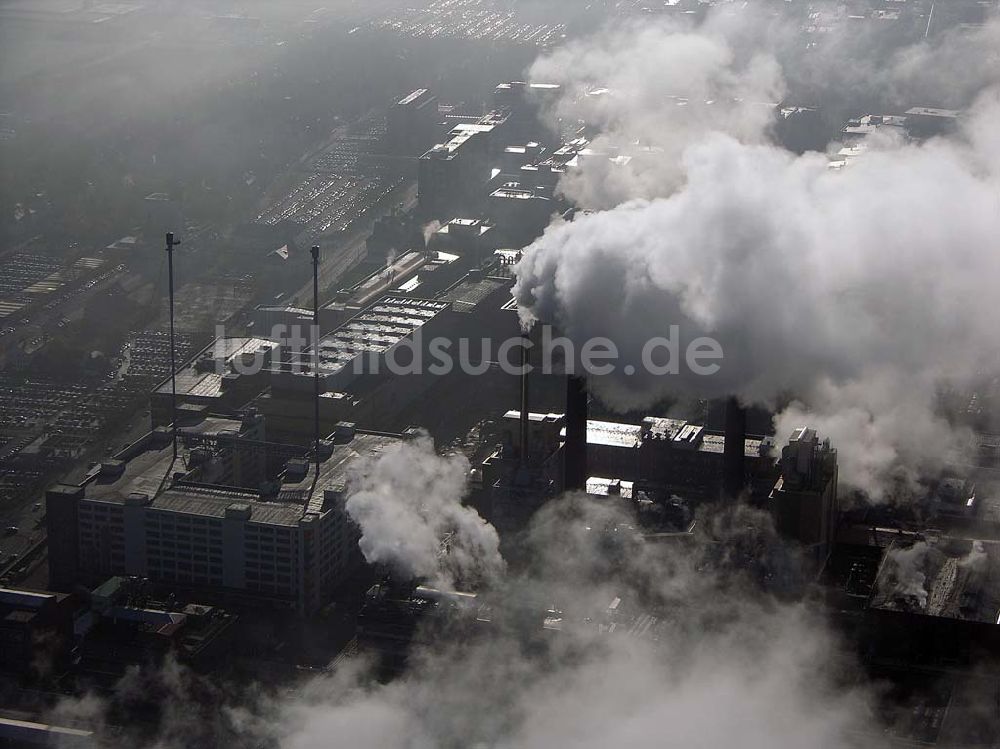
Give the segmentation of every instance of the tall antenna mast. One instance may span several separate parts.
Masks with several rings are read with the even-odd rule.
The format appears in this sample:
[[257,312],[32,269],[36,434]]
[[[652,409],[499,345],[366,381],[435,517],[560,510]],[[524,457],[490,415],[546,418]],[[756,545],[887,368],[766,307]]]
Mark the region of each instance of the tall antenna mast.
[[176,240],[172,232],[166,232],[166,250],[168,257],[169,299],[169,332],[171,383],[171,411],[173,460],[177,459],[177,405],[176,382],[175,343],[174,308],[173,251],[175,246],[181,244],[181,240]]
[[314,359],[313,363],[314,383],[314,448],[316,475],[318,480],[320,468],[320,407],[319,403],[320,393],[320,353],[318,283],[319,251],[319,245],[314,245],[311,249],[313,268],[313,339]]

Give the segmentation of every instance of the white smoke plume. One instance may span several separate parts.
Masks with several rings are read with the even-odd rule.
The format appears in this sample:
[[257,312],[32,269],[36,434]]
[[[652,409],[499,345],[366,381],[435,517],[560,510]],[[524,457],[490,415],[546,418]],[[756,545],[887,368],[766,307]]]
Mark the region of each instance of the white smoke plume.
[[926,581],[927,577],[925,567],[931,548],[925,541],[918,541],[909,547],[892,549],[887,553],[885,564],[889,565],[892,576],[894,597],[915,602],[919,608],[926,609],[929,595],[926,587]]
[[[256,688],[237,694],[210,689],[200,679],[168,662],[163,669],[136,669],[105,699],[66,700],[50,718],[61,723],[97,729],[101,746],[278,746],[288,749],[318,749],[335,743],[360,749],[446,749],[462,747],[532,749],[557,745],[577,748],[739,745],[763,749],[820,746],[840,749],[881,746],[883,733],[872,713],[876,694],[851,664],[850,651],[808,607],[772,595],[794,568],[766,515],[745,507],[728,508],[723,516],[701,517],[701,536],[667,543],[645,540],[632,532],[634,517],[575,495],[550,501],[540,512],[526,535],[524,553],[534,562],[481,598],[492,622],[458,629],[454,637],[419,638],[404,674],[387,683],[378,682],[367,658],[353,658],[288,690]],[[134,698],[143,705],[159,696],[160,720],[116,728]],[[379,469],[396,473],[404,462],[397,459]],[[427,464],[427,448],[420,448],[418,462]]]
[[974,28],[956,27],[939,36],[901,49],[894,55],[888,73],[872,78],[882,81],[882,85],[896,99],[910,101],[921,99],[931,102],[933,106],[948,106],[961,109],[983,90],[996,84],[1000,75],[1000,20],[995,14],[982,25]]
[[422,226],[422,234],[425,247],[428,245],[433,235],[442,228],[441,222],[435,219]]
[[462,456],[437,456],[431,438],[425,434],[411,441],[390,446],[378,455],[361,462],[351,476],[346,511],[361,528],[360,548],[368,562],[385,564],[402,575],[425,579],[444,589],[453,589],[456,581],[481,582],[494,578],[503,570],[497,533],[475,510],[462,504],[470,463]]
[[195,673],[169,653],[159,665],[144,663],[130,666],[118,681],[109,688],[61,699],[42,716],[47,723],[93,731],[93,738],[82,743],[77,737],[54,737],[49,745],[62,749],[84,746],[107,749],[141,746],[157,749],[179,749],[196,746],[216,746],[239,747],[260,746],[261,737],[269,734],[271,717],[268,713],[272,703],[259,686],[254,684],[237,687],[220,679],[210,679]]
[[[493,747],[497,749],[678,746],[823,747],[879,746],[879,737],[869,713],[871,696],[838,664],[838,643],[823,623],[799,605],[779,603],[764,592],[737,585],[738,574],[712,568],[713,542],[706,538],[692,546],[660,546],[626,538],[627,519],[576,498],[562,498],[543,508],[528,537],[539,565],[490,601],[493,621],[489,632],[433,643],[416,654],[404,676],[386,685],[374,686],[357,670],[315,681],[285,716],[283,747],[312,749],[328,745],[331,736],[353,747]],[[542,631],[540,616],[526,633],[503,613],[531,601],[536,612],[548,610],[550,630]],[[745,547],[755,551],[770,536],[763,518],[743,516],[733,525],[762,522]],[[618,597],[622,602],[614,613],[606,609]],[[659,618],[640,614],[648,604]]]
[[[653,140],[657,121],[664,122],[655,144],[664,157],[646,171],[614,170],[618,179],[581,170],[566,180],[566,193],[585,204],[609,209],[554,224],[524,253],[515,290],[524,322],[556,322],[576,344],[598,337],[610,338],[620,351],[616,373],[592,379],[594,390],[609,404],[626,410],[647,406],[669,395],[722,396],[733,392],[746,401],[774,407],[793,397],[801,402],[778,420],[780,434],[791,424],[811,423],[841,447],[842,480],[877,499],[887,496],[898,483],[939,467],[962,440],[936,413],[936,392],[943,382],[969,380],[996,362],[988,346],[999,315],[987,305],[1000,269],[995,243],[1000,227],[1000,100],[996,88],[983,92],[957,136],[915,145],[884,137],[870,138],[868,153],[845,170],[832,172],[823,154],[795,156],[767,142],[766,128],[750,119],[747,132],[731,126],[725,106],[715,115],[674,132],[674,103],[629,81],[639,70],[665,69],[657,39],[683,58],[670,64],[693,79],[697,97],[741,102],[730,107],[740,122],[742,103],[780,87],[781,74],[765,57],[727,51],[725,36],[653,28],[632,45],[629,36],[596,42],[592,69],[586,69],[586,48],[569,48],[581,82],[604,72],[621,86],[614,117],[599,123],[616,143]],[[672,323],[681,327],[680,359],[688,343],[705,334],[720,342],[725,355],[718,374],[695,376],[682,363],[677,376],[652,375],[643,363],[643,347],[651,339],[668,336]],[[557,53],[535,69],[575,70]],[[737,70],[731,65],[738,57],[753,63]],[[926,44],[910,54],[930,54]],[[652,361],[664,363],[664,350]]]
[[681,24],[655,24],[640,26],[629,25],[588,40],[571,43],[536,61],[530,72],[531,79],[558,82],[566,92],[549,116],[557,120],[582,121],[599,131],[589,148],[596,153],[617,159],[594,157],[581,159],[580,167],[568,173],[560,185],[561,192],[582,208],[608,208],[632,198],[650,198],[669,193],[681,183],[685,174],[679,167],[683,150],[710,130],[725,132],[744,142],[765,143],[767,130],[773,121],[773,111],[767,104],[779,101],[785,91],[780,69],[771,55],[753,54],[742,60],[728,43],[723,29],[716,31],[707,26],[695,32]]
[[989,561],[989,556],[982,541],[974,540],[967,555],[961,558],[958,562],[959,566],[974,573],[980,573],[984,572],[988,569]]
[[808,423],[837,447],[841,475],[848,486],[864,490],[868,498],[881,501],[906,501],[923,478],[937,475],[951,460],[959,460],[968,443],[968,435],[965,429],[953,426],[937,412],[937,392],[932,376],[894,371],[872,373],[839,385],[825,379],[810,391],[808,406],[797,400],[776,414],[774,422],[777,435],[787,435],[797,426]]

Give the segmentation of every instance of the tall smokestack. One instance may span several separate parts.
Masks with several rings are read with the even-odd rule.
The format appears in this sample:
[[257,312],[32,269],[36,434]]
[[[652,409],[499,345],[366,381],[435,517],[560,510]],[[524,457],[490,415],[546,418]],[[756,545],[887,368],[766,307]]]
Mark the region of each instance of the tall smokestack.
[[176,381],[175,343],[174,298],[173,253],[175,246],[179,245],[181,242],[175,238],[173,232],[167,232],[165,236],[168,259],[169,307],[169,335],[170,357],[171,383],[171,434],[173,459],[177,460],[177,404]]
[[588,397],[585,377],[568,374],[566,384],[566,406],[565,417],[566,437],[564,451],[564,490],[586,490],[587,470],[587,441]]
[[313,276],[313,322],[312,331],[314,358],[313,362],[314,396],[314,451],[316,476],[318,480],[320,470],[320,408],[319,404],[320,392],[320,375],[321,353],[319,327],[319,300],[318,289],[319,257],[320,249],[318,245],[314,245],[311,249]]
[[745,488],[745,465],[746,409],[742,406],[737,398],[733,396],[727,400],[725,411],[725,428],[723,466],[722,488],[723,500],[734,500],[738,498]]
[[529,453],[529,417],[530,413],[529,404],[529,389],[528,372],[530,364],[529,349],[531,345],[530,333],[526,332],[522,334],[521,361],[521,395],[519,428],[520,426],[520,445],[519,462],[522,467],[527,466]]

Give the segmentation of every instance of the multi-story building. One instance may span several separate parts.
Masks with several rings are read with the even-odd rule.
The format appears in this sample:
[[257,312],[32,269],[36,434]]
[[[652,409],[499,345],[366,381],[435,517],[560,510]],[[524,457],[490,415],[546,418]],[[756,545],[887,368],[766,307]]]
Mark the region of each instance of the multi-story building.
[[45,676],[37,672],[47,656],[53,666],[67,655],[73,641],[73,612],[77,603],[73,596],[55,592],[0,588],[0,666],[26,675]]
[[[656,485],[680,494],[711,495],[722,468],[725,435],[681,419],[647,417],[639,424],[612,422],[588,419],[586,434],[586,461],[588,476],[624,480]],[[530,413],[529,418],[529,453],[533,461],[552,465],[551,478],[558,479],[558,460],[553,457],[562,447],[565,437],[564,415],[560,413]],[[770,475],[773,487],[774,464],[770,440],[760,436],[746,436],[745,441],[745,473],[750,477]],[[519,411],[511,410],[505,414],[504,442],[512,454],[520,454]]]
[[[261,391],[262,387],[258,380],[241,374],[259,372],[272,359],[278,347],[274,341],[259,337],[222,337],[215,340],[176,372],[175,381],[177,403],[187,412],[200,410],[233,413]],[[150,397],[151,418],[152,426],[166,425],[172,422],[172,384],[169,376],[155,388]]]
[[389,152],[393,154],[415,156],[425,151],[434,140],[438,116],[438,103],[436,97],[425,87],[413,91],[396,102],[388,111],[387,120],[386,145]]
[[418,164],[418,191],[420,214],[425,217],[446,220],[457,216],[477,214],[486,195],[491,179],[500,172],[499,166],[493,171],[494,161],[498,166],[502,161],[502,149],[509,144],[508,114],[500,112],[492,112],[471,123],[459,123],[451,130],[444,141],[437,144],[422,155]]
[[446,219],[477,209],[489,179],[489,134],[493,129],[492,125],[462,124],[453,129],[445,142],[436,145],[421,156],[418,166],[418,191],[420,212],[424,217]]
[[545,126],[542,119],[547,115],[553,114],[551,110],[563,92],[559,84],[535,82],[514,81],[500,84],[496,87],[494,94],[494,105],[496,109],[509,114],[511,136],[524,140],[542,138],[554,142],[558,136],[556,130]]
[[815,430],[803,427],[795,430],[782,450],[780,461],[781,474],[769,496],[769,502],[777,529],[785,536],[800,543],[806,552],[808,559],[820,570],[833,549],[838,512],[837,493],[838,474],[837,451],[830,446],[829,440],[821,442]]
[[[684,420],[648,416],[639,425],[588,419],[586,423],[585,465],[586,485],[627,486],[662,498],[678,497],[690,502],[713,501],[718,498],[719,477],[723,474],[725,435]],[[521,422],[521,411],[511,410],[504,415],[500,447],[481,464],[481,482],[493,514],[491,520],[503,531],[521,526],[544,501],[564,488],[564,467],[566,448],[566,419],[563,413],[529,413],[526,423]],[[751,496],[767,496],[767,490],[774,486],[776,474],[770,439],[759,436],[744,436],[744,471]],[[525,436],[529,447],[525,451],[520,447]]]
[[[92,585],[114,575],[146,577],[161,589],[196,592],[202,600],[273,605],[310,613],[321,607],[359,562],[355,527],[344,512],[345,488],[351,464],[399,439],[391,436],[347,432],[334,446],[324,443],[317,474],[300,448],[257,441],[248,430],[260,428],[256,417],[248,426],[238,421],[212,418],[180,431],[178,457],[174,459],[169,432],[158,430],[120,459],[103,465],[78,486],[59,486],[47,493],[47,519],[50,540],[50,572],[53,588],[71,589],[78,584]],[[283,468],[275,475],[271,470],[255,488],[236,479],[240,449],[265,455],[268,463],[280,462]]]

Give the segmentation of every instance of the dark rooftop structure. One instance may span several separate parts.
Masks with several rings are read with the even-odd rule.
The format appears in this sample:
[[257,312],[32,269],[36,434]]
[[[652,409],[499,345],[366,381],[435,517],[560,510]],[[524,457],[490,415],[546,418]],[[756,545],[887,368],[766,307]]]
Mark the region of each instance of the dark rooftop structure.
[[941,539],[893,541],[887,549],[877,577],[870,606],[875,609],[994,625],[1000,624],[1000,543],[992,541],[940,538]]

